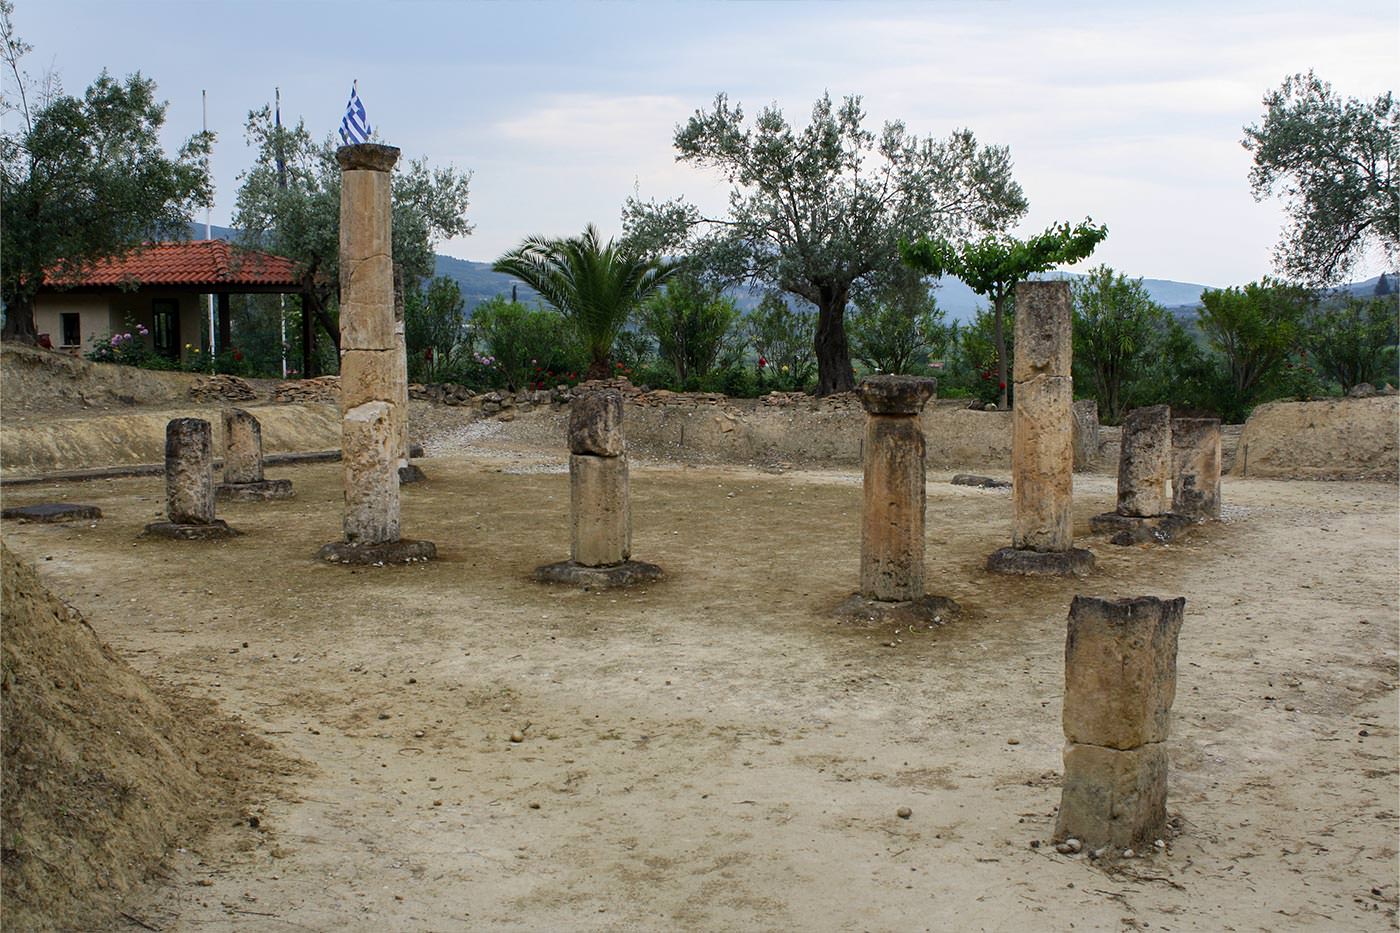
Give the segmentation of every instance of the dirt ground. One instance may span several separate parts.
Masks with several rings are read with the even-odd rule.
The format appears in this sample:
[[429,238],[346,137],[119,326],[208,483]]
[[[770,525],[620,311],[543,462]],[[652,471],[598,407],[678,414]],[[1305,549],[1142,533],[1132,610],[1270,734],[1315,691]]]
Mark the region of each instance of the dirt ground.
[[[422,463],[430,482],[404,488],[404,535],[436,541],[440,558],[425,565],[358,569],[317,563],[316,547],[340,537],[339,464],[269,470],[296,482],[293,501],[220,505],[220,515],[247,534],[225,543],[138,539],[164,505],[159,477],[6,489],[5,505],[61,500],[98,504],[106,516],[96,524],[3,526],[4,540],[141,672],[219,705],[307,768],[283,799],[268,799],[256,832],[231,827],[177,858],[165,882],[128,899],[124,911],[152,930],[1000,930],[1021,928],[1101,930],[1395,930],[1400,778],[1397,757],[1399,511],[1395,485],[1225,479],[1226,520],[1169,547],[1118,548],[1088,534],[1087,518],[1113,506],[1113,478],[1076,475],[1076,530],[1100,561],[1085,581],[1000,578],[981,569],[987,554],[1010,541],[1008,493],[952,486],[933,473],[928,488],[928,588],[965,606],[957,621],[923,632],[837,626],[830,610],[854,588],[858,571],[860,473],[633,463],[634,556],[662,565],[669,578],[638,590],[588,592],[531,583],[532,568],[568,556],[567,482],[562,451],[522,445],[493,425],[439,432]],[[1104,868],[1048,847],[1059,795],[1064,621],[1073,594],[1186,596],[1171,751],[1169,811],[1177,831],[1163,849]]]

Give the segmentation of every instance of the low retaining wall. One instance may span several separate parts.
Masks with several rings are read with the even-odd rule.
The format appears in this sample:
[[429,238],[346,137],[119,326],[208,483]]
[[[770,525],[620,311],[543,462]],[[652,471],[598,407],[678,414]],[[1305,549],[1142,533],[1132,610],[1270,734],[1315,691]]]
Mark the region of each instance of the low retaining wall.
[[[0,424],[0,466],[6,477],[43,474],[48,472],[163,462],[166,425],[171,418],[188,417],[207,419],[213,425],[215,453],[223,451],[221,408],[225,407],[183,407],[166,410],[39,420]],[[240,405],[260,420],[265,454],[336,449],[340,448],[340,416],[335,404]]]
[[1382,396],[1299,402],[1273,402],[1255,408],[1245,425],[1230,475],[1264,478],[1299,479],[1362,479],[1393,480],[1397,478],[1397,459],[1400,455],[1400,396]]

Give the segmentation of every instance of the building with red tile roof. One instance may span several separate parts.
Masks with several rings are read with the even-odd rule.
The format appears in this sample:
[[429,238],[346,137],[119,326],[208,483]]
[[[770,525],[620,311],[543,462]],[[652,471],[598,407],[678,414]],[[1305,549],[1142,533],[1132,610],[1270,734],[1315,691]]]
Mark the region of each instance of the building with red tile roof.
[[132,334],[132,339],[143,339],[151,349],[177,360],[190,355],[195,348],[209,353],[207,296],[214,295],[217,309],[217,349],[221,351],[232,346],[231,294],[301,294],[302,284],[293,261],[261,251],[243,249],[222,239],[151,243],[121,256],[97,261],[74,270],[52,269],[37,295],[34,310],[36,327],[56,348],[85,353],[115,334]]

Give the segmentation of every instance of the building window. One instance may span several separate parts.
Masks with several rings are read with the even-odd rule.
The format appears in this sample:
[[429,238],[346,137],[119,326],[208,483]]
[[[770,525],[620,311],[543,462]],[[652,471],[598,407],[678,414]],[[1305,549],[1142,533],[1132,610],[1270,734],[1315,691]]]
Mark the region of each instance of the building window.
[[179,359],[180,354],[179,331],[179,310],[177,301],[160,300],[153,302],[153,320],[152,335],[154,351],[170,359]]
[[60,314],[61,335],[63,347],[76,347],[81,345],[81,315],[76,312],[66,312]]

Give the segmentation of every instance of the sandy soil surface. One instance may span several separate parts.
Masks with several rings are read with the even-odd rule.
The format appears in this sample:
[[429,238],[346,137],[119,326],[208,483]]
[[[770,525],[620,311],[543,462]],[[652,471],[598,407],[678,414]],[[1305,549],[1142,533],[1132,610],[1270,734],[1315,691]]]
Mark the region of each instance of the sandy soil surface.
[[[315,548],[341,536],[338,464],[269,470],[296,482],[293,501],[221,505],[221,515],[247,535],[222,544],[138,539],[164,505],[157,477],[6,489],[6,505],[59,500],[99,504],[106,516],[94,525],[3,525],[4,539],[141,671],[220,703],[285,753],[312,765],[284,800],[268,800],[256,833],[230,827],[169,867],[170,879],[123,908],[152,930],[1003,930],[1007,929],[1384,930],[1396,928],[1400,774],[1397,764],[1398,541],[1394,485],[1226,479],[1227,519],[1169,547],[1117,548],[1087,534],[1087,518],[1113,506],[1111,477],[1076,477],[1076,527],[1100,563],[1086,581],[999,578],[982,571],[984,557],[1010,540],[1007,491],[955,487],[929,476],[928,588],[964,604],[961,619],[924,632],[841,627],[830,613],[857,581],[860,493],[857,471],[791,472],[640,462],[633,466],[634,556],[663,565],[670,577],[638,590],[589,592],[530,583],[531,568],[567,556],[567,481],[562,453],[514,444],[494,425],[438,433],[422,463],[430,482],[404,488],[404,534],[437,542],[440,559],[425,565],[360,569],[316,563]],[[1064,621],[1073,594],[1185,596],[1168,807],[1177,833],[1161,849],[1105,868],[1048,847],[1059,794]]]

